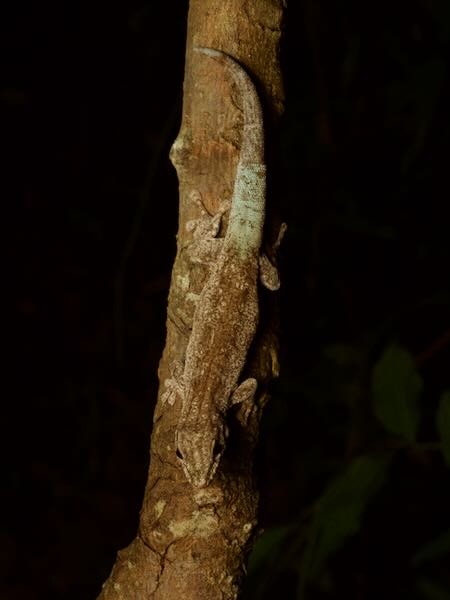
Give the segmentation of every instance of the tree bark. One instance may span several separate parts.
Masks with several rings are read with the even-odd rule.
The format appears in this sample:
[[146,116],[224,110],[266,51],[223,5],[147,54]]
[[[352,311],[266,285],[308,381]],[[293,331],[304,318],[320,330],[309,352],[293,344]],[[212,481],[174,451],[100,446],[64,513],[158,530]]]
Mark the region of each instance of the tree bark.
[[[242,121],[239,93],[226,78],[221,65],[192,51],[193,47],[207,47],[221,50],[241,63],[255,83],[263,105],[267,139],[281,114],[283,103],[283,91],[278,60],[284,0],[190,0],[182,124],[171,154],[179,178],[180,198],[178,245],[169,295],[166,344],[159,368],[160,392],[155,412],[151,444],[151,461],[137,536],[129,546],[119,552],[110,576],[104,584],[98,600],[171,600],[181,596],[185,600],[227,600],[237,597],[245,568],[245,559],[256,534],[258,494],[253,473],[253,453],[257,438],[261,410],[267,399],[267,383],[278,374],[277,343],[273,293],[261,291],[260,296],[263,307],[259,328],[245,370],[245,376],[255,377],[258,382],[256,404],[249,414],[242,409],[232,410],[229,417],[230,437],[216,477],[207,488],[194,488],[187,480],[176,457],[175,431],[181,406],[178,398],[173,406],[161,402],[164,383],[172,374],[176,363],[183,361],[198,296],[208,276],[208,266],[193,263],[188,251],[192,238],[192,225],[201,215],[201,203],[210,215],[218,214],[225,200],[231,197],[241,141]],[[266,221],[267,237],[271,237],[274,227]]]

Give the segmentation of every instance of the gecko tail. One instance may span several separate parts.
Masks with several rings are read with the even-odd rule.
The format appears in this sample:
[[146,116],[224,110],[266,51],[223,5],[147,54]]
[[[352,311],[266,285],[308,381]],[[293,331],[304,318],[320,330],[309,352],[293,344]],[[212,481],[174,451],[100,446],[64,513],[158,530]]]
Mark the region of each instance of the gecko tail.
[[205,47],[194,47],[194,52],[201,53],[219,62],[224,65],[226,74],[237,87],[240,95],[243,107],[244,123],[244,129],[241,147],[240,160],[240,164],[260,164],[264,163],[264,139],[263,118],[261,105],[257,91],[251,79],[241,64],[229,55],[219,50]]

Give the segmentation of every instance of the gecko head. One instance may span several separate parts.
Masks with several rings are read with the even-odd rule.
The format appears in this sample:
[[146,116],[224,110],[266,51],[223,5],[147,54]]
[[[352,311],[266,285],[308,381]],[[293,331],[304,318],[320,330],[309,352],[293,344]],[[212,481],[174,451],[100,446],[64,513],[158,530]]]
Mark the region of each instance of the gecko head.
[[187,478],[194,487],[207,487],[212,480],[215,474],[225,449],[226,439],[228,435],[228,429],[225,423],[220,419],[213,427],[204,427],[202,431],[194,430],[193,428],[185,427],[177,431],[176,436],[176,453],[185,474]]

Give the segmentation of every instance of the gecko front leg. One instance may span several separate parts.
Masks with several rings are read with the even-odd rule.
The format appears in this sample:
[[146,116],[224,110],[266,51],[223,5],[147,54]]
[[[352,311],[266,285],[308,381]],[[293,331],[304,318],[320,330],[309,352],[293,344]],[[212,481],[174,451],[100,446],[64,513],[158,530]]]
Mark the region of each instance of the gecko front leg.
[[[226,447],[226,442],[229,434],[229,430],[226,421],[226,414],[219,411],[210,411],[209,413],[200,417],[191,413],[184,418],[182,414],[175,436],[176,453],[186,477],[191,484],[196,487],[207,487],[214,477]],[[251,411],[258,382],[253,378],[248,378],[235,389],[230,398],[230,406],[243,403],[246,407],[246,413]]]

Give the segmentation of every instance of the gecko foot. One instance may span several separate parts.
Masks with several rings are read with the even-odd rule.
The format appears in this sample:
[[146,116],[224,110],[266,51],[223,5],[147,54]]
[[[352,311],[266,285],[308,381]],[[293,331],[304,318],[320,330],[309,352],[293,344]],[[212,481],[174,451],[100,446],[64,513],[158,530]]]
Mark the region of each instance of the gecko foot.
[[164,383],[165,389],[161,396],[161,401],[163,405],[167,402],[172,406],[174,405],[177,395],[183,398],[183,389],[182,378],[183,368],[181,364],[177,362],[174,367],[171,377],[165,380]]

